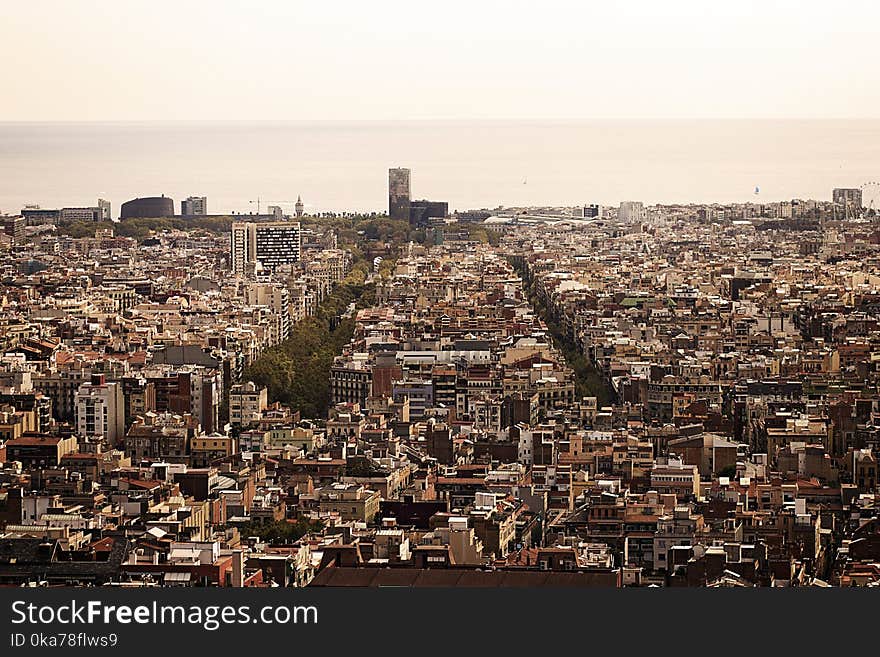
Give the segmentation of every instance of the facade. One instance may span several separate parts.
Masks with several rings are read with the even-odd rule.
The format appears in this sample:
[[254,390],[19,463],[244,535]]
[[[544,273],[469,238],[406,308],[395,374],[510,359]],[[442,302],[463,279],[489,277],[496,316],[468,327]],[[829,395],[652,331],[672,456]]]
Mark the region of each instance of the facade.
[[231,388],[229,405],[230,423],[234,426],[250,426],[258,423],[262,416],[262,411],[268,407],[267,396],[267,389],[264,387],[258,388],[252,381],[241,384],[236,384]]
[[405,168],[393,168],[389,170],[389,217],[393,219],[410,221],[411,186],[410,175],[410,170]]
[[602,214],[602,209],[600,205],[594,204],[579,206],[573,208],[572,213],[573,218],[601,218]]
[[317,491],[321,513],[338,515],[342,520],[365,522],[373,522],[380,509],[380,494],[376,491],[367,489],[363,486],[355,484],[335,484]]
[[108,384],[102,374],[92,375],[90,382],[82,384],[77,391],[75,399],[77,433],[83,437],[98,439],[110,446],[116,446],[124,437],[124,405],[121,384],[113,382]]
[[349,403],[365,404],[368,398],[372,393],[372,374],[370,369],[360,366],[357,362],[335,365],[330,370],[330,392],[332,404]]
[[442,219],[448,216],[448,202],[421,200],[417,200],[410,203],[409,218],[410,224],[416,226],[422,226],[428,224],[431,219]]
[[26,220],[27,225],[42,225],[46,224],[57,225],[60,221],[61,213],[61,209],[52,209],[40,208],[39,205],[29,205],[22,209],[21,214]]
[[200,197],[191,196],[181,202],[181,216],[202,216],[207,215],[207,198],[203,196]]
[[300,262],[302,243],[301,223],[285,221],[256,223],[248,222],[234,222],[231,229],[231,263],[233,272],[243,274],[258,263],[262,268],[272,271],[283,265],[291,265]]
[[97,202],[97,206],[100,211],[100,220],[104,222],[112,221],[111,210],[111,205],[110,201],[103,199],[99,198]]
[[271,336],[269,341],[274,344],[289,338],[292,320],[290,302],[290,291],[286,286],[276,283],[251,283],[245,290],[245,303],[249,306],[264,306],[270,308],[275,317],[275,335]]
[[157,197],[151,197],[137,198],[123,203],[120,210],[120,219],[135,218],[153,218],[174,217],[174,206],[173,199],[163,196]]
[[60,213],[60,220],[65,223],[86,222],[98,222],[103,221],[105,209],[96,206],[94,207],[77,207],[63,208]]
[[2,231],[10,237],[13,246],[22,244],[25,239],[25,231],[26,219],[19,215],[14,216],[6,216],[0,217],[0,222],[2,222]]
[[7,461],[19,461],[24,467],[35,468],[56,467],[64,456],[74,451],[77,444],[76,438],[72,437],[66,438],[41,434],[25,434],[20,437],[6,442],[5,447]]
[[862,209],[862,190],[859,188],[834,188],[832,192],[832,201],[834,204],[855,209]]
[[201,426],[202,430],[207,433],[211,433],[217,431],[219,427],[219,408],[222,396],[221,392],[222,388],[220,375],[215,372],[193,372],[189,374],[191,390],[191,407],[192,415]]
[[620,203],[618,214],[618,219],[620,222],[631,223],[638,223],[644,221],[646,217],[643,203],[638,201],[625,201]]

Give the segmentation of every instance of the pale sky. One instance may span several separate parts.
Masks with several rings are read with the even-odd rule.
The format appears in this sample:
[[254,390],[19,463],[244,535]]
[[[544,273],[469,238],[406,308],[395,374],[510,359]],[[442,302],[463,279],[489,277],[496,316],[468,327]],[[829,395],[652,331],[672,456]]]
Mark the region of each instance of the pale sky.
[[876,36],[880,21],[880,3],[870,1],[692,0],[524,0],[387,0],[170,0],[46,0],[5,3],[0,27],[0,120],[363,120],[509,118],[843,118],[880,117],[880,87],[877,73]]

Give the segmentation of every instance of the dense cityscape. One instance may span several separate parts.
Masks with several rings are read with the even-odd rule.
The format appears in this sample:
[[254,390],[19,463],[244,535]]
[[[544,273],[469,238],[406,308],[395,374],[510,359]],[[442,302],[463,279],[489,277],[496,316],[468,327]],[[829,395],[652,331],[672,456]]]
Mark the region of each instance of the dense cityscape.
[[600,587],[880,587],[880,501],[877,487],[880,434],[880,232],[868,188],[829,189],[828,199],[763,202],[703,205],[649,205],[635,201],[562,207],[504,207],[450,213],[448,201],[414,200],[410,169],[390,169],[387,214],[307,213],[301,197],[290,211],[273,205],[250,214],[210,214],[208,198],[193,196],[178,203],[162,195],[122,203],[117,218],[103,198],[93,207],[27,208],[0,218],[0,586],[210,587],[549,586]]

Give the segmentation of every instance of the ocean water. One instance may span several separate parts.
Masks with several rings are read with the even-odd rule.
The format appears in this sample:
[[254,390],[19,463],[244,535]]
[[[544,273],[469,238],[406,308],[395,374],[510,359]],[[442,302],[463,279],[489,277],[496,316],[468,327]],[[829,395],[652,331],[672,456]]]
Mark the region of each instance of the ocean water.
[[[880,120],[843,120],[680,120],[672,121],[589,121],[543,122],[490,121],[197,123],[193,122],[120,123],[0,123],[0,212],[17,212],[25,203],[51,207],[93,205],[99,196],[111,200],[115,217],[121,202],[135,197],[165,194],[178,201],[191,195],[208,197],[208,212],[249,212],[275,203],[289,210],[300,193],[308,211],[384,211],[387,207],[387,169],[398,165],[412,169],[412,197],[448,201],[451,210],[526,205],[616,204],[623,199],[653,202],[727,202],[805,198],[830,199],[832,187],[857,186],[880,180]],[[879,186],[866,186],[868,197]]]

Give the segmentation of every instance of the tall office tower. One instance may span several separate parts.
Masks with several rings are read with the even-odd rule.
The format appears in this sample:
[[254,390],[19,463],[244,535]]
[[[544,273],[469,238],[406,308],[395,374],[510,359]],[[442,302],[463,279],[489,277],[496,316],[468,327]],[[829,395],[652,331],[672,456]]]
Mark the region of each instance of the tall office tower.
[[90,382],[81,384],[75,395],[76,423],[77,433],[83,437],[90,437],[102,440],[110,447],[116,446],[124,436],[124,402],[122,392],[122,386],[118,383],[107,383],[103,374],[92,374]]
[[267,209],[268,214],[272,215],[276,221],[282,221],[284,217],[283,216],[283,212],[281,207],[276,205],[269,205]]
[[405,168],[393,168],[389,170],[389,218],[409,221],[410,217],[410,170]]
[[236,222],[231,225],[231,263],[233,272],[241,274],[247,273],[250,265],[258,263],[265,269],[273,271],[280,266],[299,262],[301,254],[301,224],[297,222]]
[[207,197],[195,197],[191,196],[181,202],[181,216],[203,216],[207,214]]
[[0,232],[3,232],[9,236],[13,246],[19,246],[25,242],[25,233],[26,219],[18,214],[14,216],[6,216],[0,217]]
[[642,202],[632,201],[625,201],[620,203],[618,214],[618,221],[625,222],[637,223],[645,220],[645,210]]
[[111,212],[111,205],[110,201],[103,199],[99,198],[97,202],[97,207],[99,208],[100,212],[101,221],[112,221]]
[[862,209],[862,190],[859,188],[834,188],[832,192],[832,199],[833,203],[849,207],[855,209]]

